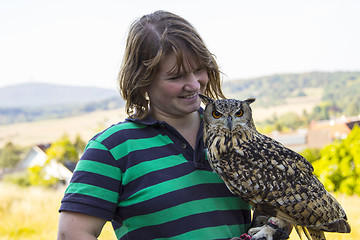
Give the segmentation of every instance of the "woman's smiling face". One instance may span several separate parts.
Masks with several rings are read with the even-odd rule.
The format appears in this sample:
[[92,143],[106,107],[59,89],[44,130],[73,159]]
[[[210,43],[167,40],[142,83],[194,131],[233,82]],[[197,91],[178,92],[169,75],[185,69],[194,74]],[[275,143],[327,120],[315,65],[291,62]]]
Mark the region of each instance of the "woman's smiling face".
[[201,66],[198,66],[193,58],[189,55],[184,55],[184,63],[182,68],[178,69],[177,59],[174,53],[172,53],[163,58],[160,64],[160,69],[158,73],[152,81],[147,90],[150,100],[150,113],[156,118],[161,115],[163,116],[179,118],[198,110],[200,106],[201,101],[198,95],[200,93],[204,93],[206,87],[209,80],[207,70]]

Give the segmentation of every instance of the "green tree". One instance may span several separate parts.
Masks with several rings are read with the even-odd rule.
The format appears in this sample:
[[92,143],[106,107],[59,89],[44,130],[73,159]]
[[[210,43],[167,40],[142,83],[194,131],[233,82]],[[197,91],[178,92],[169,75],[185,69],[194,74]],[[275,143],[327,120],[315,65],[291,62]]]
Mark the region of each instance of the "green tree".
[[81,139],[80,135],[77,135],[75,140],[74,145],[76,149],[79,154],[83,153],[86,146],[86,142]]
[[75,146],[70,140],[67,134],[65,134],[59,139],[51,144],[51,145],[46,151],[47,157],[48,155],[48,160],[55,159],[56,161],[64,163],[66,161],[77,162],[79,158],[79,155],[77,150]]
[[52,186],[58,183],[58,178],[46,176],[44,169],[51,160],[55,160],[58,162],[64,163],[68,161],[75,163],[79,160],[79,154],[77,148],[82,148],[82,143],[80,138],[77,138],[74,145],[70,140],[67,134],[65,134],[56,141],[52,143],[50,147],[45,151],[48,157],[47,161],[44,166],[34,166],[28,169],[28,173],[29,179],[31,185]]
[[342,192],[350,195],[352,194],[356,194],[360,195],[360,127],[355,126],[345,140],[337,141],[323,148],[320,153],[320,159],[312,163],[315,169],[314,172],[329,191]]
[[27,171],[28,175],[28,179],[30,183],[30,185],[37,186],[42,186],[49,187],[53,186],[57,184],[59,180],[57,178],[53,177],[46,177],[46,175],[42,166],[34,165],[36,166],[29,167]]
[[308,148],[310,149],[306,149],[299,153],[301,154],[301,155],[311,163],[312,163],[320,159],[320,149],[312,148]]
[[21,148],[15,145],[11,142],[8,142],[4,147],[1,152],[0,155],[0,168],[12,168],[21,160],[21,156],[22,152]]

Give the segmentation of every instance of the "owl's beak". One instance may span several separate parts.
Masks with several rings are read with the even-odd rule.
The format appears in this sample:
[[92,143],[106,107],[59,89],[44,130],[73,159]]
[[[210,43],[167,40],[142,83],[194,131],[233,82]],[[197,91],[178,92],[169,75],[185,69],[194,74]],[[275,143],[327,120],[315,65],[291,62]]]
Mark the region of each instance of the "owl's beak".
[[227,124],[230,131],[231,131],[232,127],[232,118],[233,117],[229,116],[227,118]]

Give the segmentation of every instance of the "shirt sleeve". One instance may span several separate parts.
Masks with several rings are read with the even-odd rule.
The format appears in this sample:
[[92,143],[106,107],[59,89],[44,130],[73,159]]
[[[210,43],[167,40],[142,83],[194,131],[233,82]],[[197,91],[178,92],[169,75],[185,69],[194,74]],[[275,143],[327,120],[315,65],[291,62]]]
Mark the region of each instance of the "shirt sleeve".
[[69,185],[67,188],[59,211],[69,211],[78,212],[98,217],[109,221],[113,219],[121,190],[121,171],[117,164],[117,163],[110,151],[101,143],[95,140],[91,140],[87,146],[83,155],[77,165]]

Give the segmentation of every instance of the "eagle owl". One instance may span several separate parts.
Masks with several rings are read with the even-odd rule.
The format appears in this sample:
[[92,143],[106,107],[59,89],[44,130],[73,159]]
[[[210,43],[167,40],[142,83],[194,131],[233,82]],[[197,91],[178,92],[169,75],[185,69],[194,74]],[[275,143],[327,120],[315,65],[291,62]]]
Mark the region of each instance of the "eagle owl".
[[326,191],[323,185],[313,173],[313,167],[306,159],[297,153],[287,148],[280,143],[258,132],[252,118],[252,111],[250,105],[256,100],[252,98],[243,101],[232,99],[214,100],[205,96],[201,95],[201,99],[206,105],[204,112],[204,140],[205,146],[208,150],[208,159],[212,168],[223,180],[231,192],[251,204],[255,209],[274,217],[279,221],[294,225],[301,239],[301,232],[304,232],[309,240],[325,240],[324,232],[332,232],[349,233],[350,229],[345,212],[336,199]]

